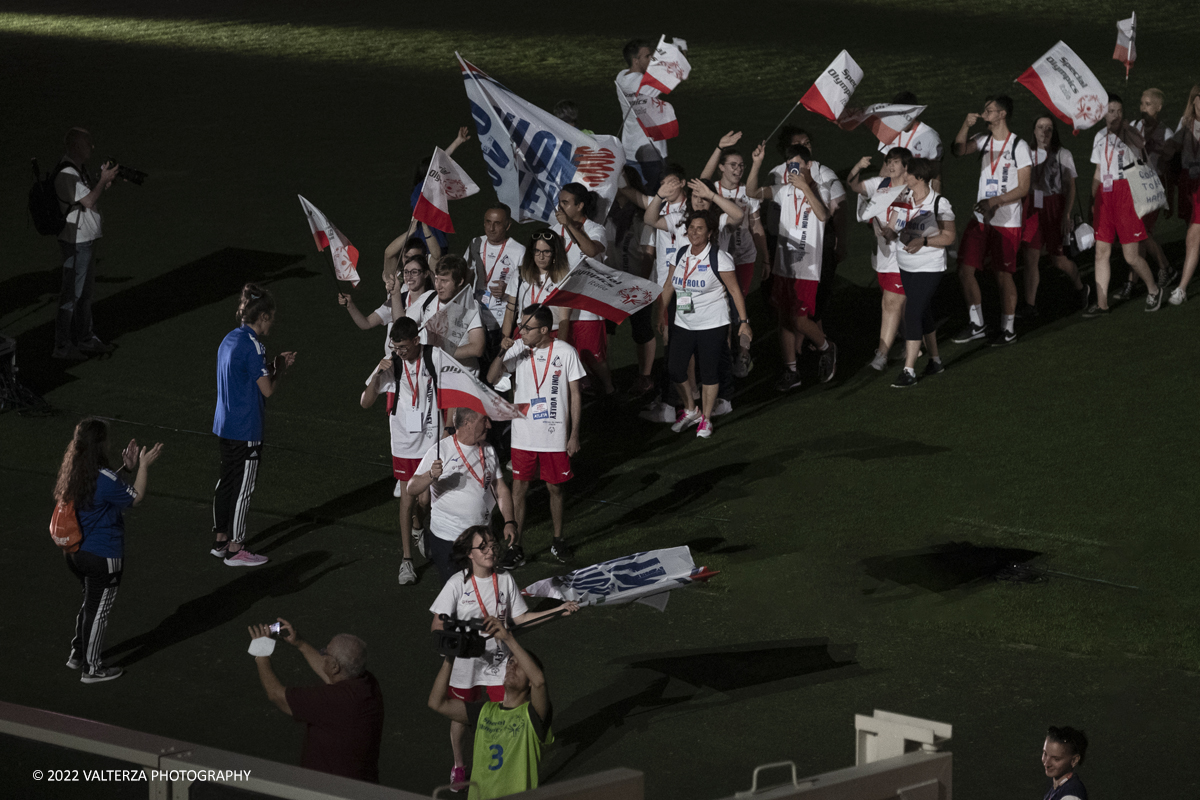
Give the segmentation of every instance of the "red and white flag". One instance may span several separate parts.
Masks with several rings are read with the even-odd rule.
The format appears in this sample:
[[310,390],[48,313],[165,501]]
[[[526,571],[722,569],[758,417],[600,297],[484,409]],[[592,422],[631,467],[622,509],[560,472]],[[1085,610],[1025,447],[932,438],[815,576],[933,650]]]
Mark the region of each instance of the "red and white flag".
[[647,70],[643,75],[639,88],[647,86],[656,89],[664,94],[670,93],[677,85],[690,75],[690,64],[684,55],[680,47],[673,43],[668,43],[664,35],[660,39]]
[[1107,108],[1107,93],[1100,82],[1074,51],[1063,42],[1059,41],[1018,78],[1017,82],[1025,86],[1057,117],[1064,122],[1072,125],[1075,132],[1088,129],[1104,119]]
[[636,95],[638,102],[631,103],[634,114],[642,128],[649,138],[656,141],[662,141],[677,137],[679,133],[679,125],[672,105],[658,96],[645,97],[643,92]]
[[618,324],[625,320],[632,313],[654,302],[662,294],[662,287],[650,281],[604,265],[594,259],[585,257],[563,280],[544,302],[544,305],[572,308],[589,311]]
[[1115,50],[1112,58],[1125,64],[1126,79],[1128,79],[1130,68],[1136,59],[1135,39],[1136,35],[1136,13],[1131,13],[1131,18],[1116,22],[1118,34]]
[[889,144],[925,110],[926,106],[916,105],[875,104],[863,109],[848,109],[838,118],[838,125],[845,130],[852,130],[863,123],[884,145]]
[[446,232],[453,233],[454,229],[449,212],[449,201],[462,199],[478,192],[479,188],[463,170],[440,148],[435,147],[429,170],[425,177],[421,193],[413,212],[413,217],[419,221],[427,223],[430,227]]
[[435,370],[435,381],[438,409],[449,409],[463,407],[470,408],[496,421],[502,421],[524,418],[528,409],[527,403],[521,408],[507,402],[488,387],[449,354],[435,348],[431,354]]
[[324,251],[326,247],[330,247],[337,280],[349,281],[355,288],[360,281],[356,268],[359,256],[358,251],[340,231],[314,206],[304,196],[298,195],[319,251]]
[[800,100],[800,104],[810,111],[817,113],[836,123],[863,77],[863,71],[844,49],[816,80],[813,85]]
[[442,306],[438,299],[439,308],[427,318],[421,327],[422,343],[431,345],[452,355],[466,338],[472,315],[476,309],[472,287],[467,285],[452,300]]

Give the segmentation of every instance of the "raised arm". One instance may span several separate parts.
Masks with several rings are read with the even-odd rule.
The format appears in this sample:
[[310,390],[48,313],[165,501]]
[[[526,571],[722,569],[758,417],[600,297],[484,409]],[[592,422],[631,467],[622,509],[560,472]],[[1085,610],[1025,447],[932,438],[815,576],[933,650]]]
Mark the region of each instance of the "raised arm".
[[530,683],[530,703],[533,709],[544,722],[547,718],[550,710],[549,696],[544,674],[535,662],[519,643],[514,635],[494,617],[487,617],[484,630],[505,644]]
[[818,220],[823,223],[827,221],[830,215],[828,209],[813,186],[810,178],[806,177],[801,173],[794,173],[789,175],[789,182],[804,194]]
[[847,178],[847,182],[852,191],[864,197],[868,195],[867,189],[859,174],[871,164],[872,156],[863,156],[855,165],[852,169]]
[[968,135],[970,128],[974,126],[980,117],[979,113],[968,113],[956,136],[953,146],[953,153],[957,156],[967,155],[976,152],[978,149],[974,139],[968,139]]
[[447,156],[452,155],[460,145],[471,139],[469,126],[461,126],[458,130],[456,138],[452,142],[445,151]]
[[146,494],[148,479],[148,469],[158,458],[161,453],[162,443],[157,443],[151,448],[141,448],[138,458],[137,472],[134,483],[135,496],[132,505],[137,506],[142,502]]
[[772,199],[772,189],[766,186],[759,187],[759,175],[765,156],[765,141],[757,146],[752,154],[752,165],[747,179],[746,188],[747,196],[755,199],[768,200]]
[[466,710],[465,703],[461,700],[447,696],[453,663],[453,659],[444,658],[443,663],[432,687],[428,700],[428,707],[453,721],[468,725],[469,720]]
[[739,141],[742,136],[742,132],[729,131],[720,139],[716,148],[709,158],[705,166],[700,175],[700,179],[709,179],[715,174],[720,162],[721,151],[725,148],[733,146]]
[[735,202],[725,197],[718,192],[712,192],[701,180],[693,179],[688,185],[694,196],[698,196],[711,202],[728,215],[730,225],[735,226],[740,224],[745,215],[740,206]]

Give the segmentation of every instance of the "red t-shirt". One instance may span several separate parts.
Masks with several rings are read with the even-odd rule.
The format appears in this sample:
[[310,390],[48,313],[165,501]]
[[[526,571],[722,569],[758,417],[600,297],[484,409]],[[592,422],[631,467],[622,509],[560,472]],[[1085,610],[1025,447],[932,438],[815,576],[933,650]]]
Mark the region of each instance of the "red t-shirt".
[[305,723],[306,729],[300,762],[302,767],[374,783],[379,781],[378,766],[383,726],[384,708],[380,685],[369,671],[360,676],[331,684],[286,688],[286,699],[295,720]]

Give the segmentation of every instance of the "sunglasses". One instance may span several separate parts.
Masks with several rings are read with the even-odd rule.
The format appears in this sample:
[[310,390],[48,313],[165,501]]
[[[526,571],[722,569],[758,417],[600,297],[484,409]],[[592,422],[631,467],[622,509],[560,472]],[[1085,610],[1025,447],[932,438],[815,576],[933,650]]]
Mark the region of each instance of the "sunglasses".
[[532,236],[533,241],[538,241],[553,242],[555,238],[554,232],[548,229],[546,229],[535,232]]

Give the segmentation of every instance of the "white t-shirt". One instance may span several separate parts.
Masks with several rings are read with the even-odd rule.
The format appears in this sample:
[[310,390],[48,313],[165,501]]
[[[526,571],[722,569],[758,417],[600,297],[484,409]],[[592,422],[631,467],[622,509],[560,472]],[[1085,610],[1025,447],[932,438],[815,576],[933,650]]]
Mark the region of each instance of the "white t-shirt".
[[[718,249],[732,256],[731,250],[733,235],[736,229],[730,222],[728,214],[724,212],[719,212],[718,223]],[[676,240],[681,248],[688,248],[690,244],[686,237],[686,212],[682,210],[668,212],[664,217],[669,229],[681,231]],[[678,249],[673,257],[678,256]]]
[[73,166],[68,166],[59,172],[55,179],[55,189],[60,202],[60,207],[66,212],[66,224],[58,238],[63,241],[75,244],[85,243],[102,237],[101,215],[95,208],[89,209],[81,205],[70,206],[62,201],[69,197],[74,204],[91,193],[91,189],[82,178],[79,170]]
[[898,146],[910,150],[913,156],[940,161],[943,157],[943,149],[940,137],[934,129],[918,120],[910,131],[902,131],[890,144],[879,143],[877,150],[885,155]]
[[1056,159],[1048,162],[1049,154],[1047,150],[1039,147],[1034,154],[1034,167],[1031,188],[1034,208],[1044,208],[1043,197],[1050,195],[1065,195],[1068,182],[1076,179],[1077,173],[1073,156],[1065,147],[1060,147],[1056,154]]
[[[678,327],[693,331],[708,330],[730,324],[726,295],[726,288],[717,273],[735,271],[734,259],[725,251],[718,249],[715,272],[711,255],[711,245],[707,245],[698,256],[693,255],[690,244],[685,244],[683,253],[677,253],[677,262],[671,275],[671,283],[674,289],[676,306],[675,323]],[[694,309],[690,314],[685,311],[689,306]]]
[[[394,369],[374,373],[367,381],[367,385],[373,385],[377,393],[386,394],[391,441],[391,453],[394,457],[410,459],[422,458],[442,435],[442,416],[437,407],[434,383],[423,358],[412,364],[403,361],[395,355],[393,363],[402,366],[398,393]],[[395,413],[390,413],[394,405]]]
[[[607,236],[603,225],[588,219],[583,222],[583,231],[586,236],[601,247],[601,251],[593,259],[605,263]],[[562,237],[570,266],[574,268],[584,259],[585,255],[563,225],[556,224],[551,228]],[[589,321],[597,321],[605,318],[591,312],[572,308],[570,312],[570,320]]]
[[[430,531],[441,540],[453,541],[469,527],[489,524],[492,508],[496,505],[495,486],[499,473],[498,459],[491,445],[484,443],[470,446],[458,445],[454,436],[447,436],[425,453],[414,474],[423,474],[429,472],[440,448],[443,471],[441,477],[431,483]],[[481,470],[481,450],[484,463]]]
[[[897,243],[884,238],[881,230],[889,225],[889,214],[883,214],[869,220],[876,238],[871,258],[873,268],[880,273],[899,273],[899,265],[896,259]],[[868,193],[868,197],[874,195],[887,193],[895,187],[891,179],[876,176],[866,179],[862,182]],[[888,207],[910,208],[909,191],[904,188]]]
[[524,258],[526,248],[511,237],[499,245],[491,245],[485,236],[479,236],[472,240],[464,257],[471,266],[475,277],[475,296],[480,305],[481,321],[487,330],[497,330],[504,317],[506,303],[504,295],[492,296],[490,286],[498,281],[507,286],[508,275],[516,271]]
[[1090,162],[1098,165],[1101,183],[1112,182],[1125,179],[1121,170],[1126,166],[1134,163],[1138,157],[1137,152],[1123,141],[1118,135],[1111,133],[1106,129],[1097,133],[1094,139]]
[[722,196],[734,201],[744,213],[743,221],[731,231],[731,241],[728,246],[728,250],[733,257],[736,264],[751,264],[755,262],[758,254],[757,249],[750,230],[750,216],[759,212],[761,201],[747,197],[745,186],[739,186],[733,190],[728,190],[718,183],[718,188]]
[[[521,279],[519,269],[509,274],[505,295],[516,299],[515,324],[519,324],[523,310],[530,306],[544,302],[557,286],[547,274],[540,274],[538,283],[532,284]],[[554,323],[551,330],[558,330],[560,320],[566,318],[569,309],[551,306],[554,317]],[[511,336],[513,331],[505,331],[504,336]]]
[[[420,300],[409,306],[406,311],[406,315],[417,323],[419,328],[423,325],[426,320],[441,310],[443,304],[435,292],[431,292],[431,297],[422,296]],[[483,328],[477,303],[468,312],[468,322],[462,339],[458,342],[457,346],[467,344],[471,330]],[[463,366],[474,375],[478,375],[479,366],[477,357],[470,357],[459,361]],[[428,344],[427,332],[420,330],[420,343]]]
[[1188,129],[1185,119],[1181,118],[1175,130],[1173,137],[1180,151],[1183,170],[1187,172],[1192,180],[1200,180],[1200,118],[1196,119]]
[[[512,575],[506,572],[495,573],[495,585],[491,578],[471,580],[471,572],[465,570],[453,576],[445,583],[429,610],[434,614],[445,614],[458,620],[483,619],[484,615],[481,604],[489,616],[497,618],[508,628],[512,620],[528,612],[528,607]],[[450,685],[456,688],[467,689],[477,686],[497,686],[503,684],[510,652],[505,644],[490,636],[485,641],[485,652],[482,657],[471,659],[454,658],[450,681]]]
[[[667,141],[652,141],[642,128],[636,116],[631,110],[629,96],[637,94],[639,85],[642,79],[643,74],[624,69],[617,75],[616,85],[624,123],[621,136],[627,162],[651,161],[650,155],[655,152],[659,159],[667,157]],[[641,92],[643,96],[657,96],[659,92],[646,86]]]
[[[1019,183],[1019,170],[1033,165],[1032,153],[1027,143],[1011,131],[1006,139],[993,142],[990,134],[978,134],[973,140],[982,157],[977,196],[977,201],[1002,195],[1016,188]],[[999,228],[1020,228],[1022,224],[1022,200],[1016,200],[999,206],[990,211],[986,220],[983,214],[975,212],[975,220]]]
[[[821,273],[825,224],[818,219],[803,192],[789,183],[774,191],[774,198],[781,207],[777,250],[772,269],[773,274],[782,277],[815,281],[820,279]],[[828,206],[829,198],[824,188],[818,184],[816,188],[820,200]]]
[[670,265],[674,263],[676,249],[681,246],[686,246],[687,242],[684,230],[671,222],[672,218],[677,222],[682,220],[686,204],[683,199],[676,203],[662,203],[660,210],[660,217],[668,217],[668,223],[670,230],[665,231],[653,228],[655,235],[655,260],[654,273],[650,279],[658,285],[664,285]]
[[[952,221],[956,218],[948,200],[931,189],[921,203],[912,203],[911,198],[907,209],[893,209],[888,216],[893,219],[900,234],[899,242],[903,245],[922,237],[932,237],[939,232],[938,221]],[[946,247],[923,247],[913,254],[908,254],[901,245],[896,248],[896,258],[901,270],[909,272],[941,272],[946,270],[947,261]]]
[[[390,345],[390,333],[394,320],[390,294],[387,301],[374,311],[385,325],[384,357],[390,358],[393,352]],[[414,297],[409,290],[403,289],[401,295],[401,303],[403,308],[408,309],[418,300],[424,296],[424,291]]]
[[1147,156],[1147,163],[1162,175],[1166,165],[1161,164],[1161,155],[1167,141],[1173,137],[1174,133],[1171,128],[1160,122],[1147,138],[1145,131],[1145,121],[1140,119],[1132,123],[1133,127],[1144,137]]
[[575,348],[566,342],[551,340],[550,344],[533,351],[522,341],[518,341],[505,353],[502,364],[505,371],[515,374],[514,405],[529,404],[526,418],[512,420],[511,446],[515,449],[536,452],[566,452],[569,434],[571,410],[569,383],[583,378],[585,373]]

